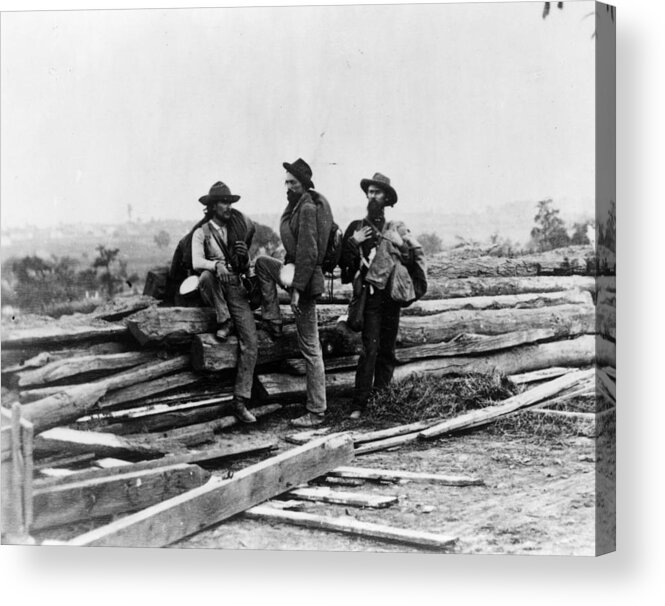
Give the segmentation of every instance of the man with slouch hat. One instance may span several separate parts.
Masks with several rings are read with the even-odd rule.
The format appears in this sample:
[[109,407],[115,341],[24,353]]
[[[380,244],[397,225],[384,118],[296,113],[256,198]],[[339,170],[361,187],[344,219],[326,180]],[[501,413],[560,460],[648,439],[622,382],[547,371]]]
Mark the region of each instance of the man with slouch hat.
[[323,195],[314,190],[311,167],[301,158],[292,163],[283,162],[286,171],[287,205],[280,219],[280,234],[286,253],[285,264],[270,257],[259,257],[255,264],[255,271],[261,284],[262,300],[262,316],[266,330],[274,340],[282,335],[282,321],[276,289],[278,284],[291,294],[291,307],[295,315],[298,343],[306,364],[307,401],[305,414],[291,422],[296,427],[312,427],[323,423],[326,408],[325,375],[321,346],[319,339],[316,300],[324,291],[324,278],[322,266],[333,222],[332,212],[329,204]]
[[249,250],[255,230],[252,221],[231,206],[241,198],[231,193],[229,187],[221,181],[213,184],[208,194],[198,200],[206,206],[206,221],[193,232],[191,243],[192,269],[200,273],[198,289],[205,303],[215,309],[217,324],[216,338],[223,343],[234,329],[237,334],[239,350],[236,379],[234,389],[234,414],[241,421],[247,423],[256,422],[256,418],[247,408],[251,398],[254,371],[258,355],[258,343],[255,321],[241,278],[249,270]]
[[388,177],[377,172],[371,179],[362,179],[360,185],[368,200],[366,216],[362,219],[351,222],[344,235],[340,264],[343,283],[354,282],[354,292],[364,304],[359,313],[359,322],[362,326],[362,350],[357,367],[351,417],[356,420],[362,415],[372,393],[385,388],[390,384],[396,364],[395,349],[399,326],[401,307],[406,306],[423,295],[427,288],[425,260],[421,246],[401,221],[386,221],[385,208],[395,206],[398,196]]

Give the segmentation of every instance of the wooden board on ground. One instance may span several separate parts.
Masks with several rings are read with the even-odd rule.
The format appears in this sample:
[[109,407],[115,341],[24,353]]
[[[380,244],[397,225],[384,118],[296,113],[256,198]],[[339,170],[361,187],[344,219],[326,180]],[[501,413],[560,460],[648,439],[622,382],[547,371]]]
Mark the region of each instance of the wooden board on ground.
[[498,418],[527,407],[532,406],[594,376],[595,369],[585,370],[567,374],[552,380],[507,399],[502,404],[473,411],[467,413],[440,423],[420,432],[419,437],[427,439],[438,437],[454,431],[477,427],[493,421]]
[[545,369],[524,373],[515,374],[507,376],[507,379],[514,384],[518,385],[549,380],[576,370],[575,368],[565,367],[551,367]]
[[230,479],[211,478],[205,485],[84,534],[69,541],[67,545],[90,546],[158,547],[167,545],[217,523],[305,482],[309,481],[351,461],[353,457],[353,446],[350,436],[342,434],[318,440],[268,459],[239,471]]
[[353,479],[396,482],[403,480],[432,483],[449,486],[476,486],[485,485],[482,479],[473,477],[456,475],[448,475],[400,470],[389,470],[373,468],[353,467],[340,467],[330,472],[328,476]]
[[327,517],[301,512],[281,510],[269,505],[250,508],[243,514],[250,519],[287,523],[314,529],[339,532],[381,541],[395,542],[423,548],[439,550],[448,550],[452,548],[458,539],[454,537],[366,522],[362,522],[350,517]]
[[294,489],[286,493],[287,498],[297,499],[315,502],[319,502],[344,505],[357,507],[378,508],[384,508],[395,504],[399,501],[397,496],[377,495],[366,493],[333,490],[328,487],[303,487]]
[[89,480],[75,481],[37,489],[34,494],[34,514],[33,529],[41,529],[99,517],[104,517],[138,510],[203,485],[210,478],[210,473],[195,465],[180,464],[160,468],[136,471],[130,468],[121,473]]

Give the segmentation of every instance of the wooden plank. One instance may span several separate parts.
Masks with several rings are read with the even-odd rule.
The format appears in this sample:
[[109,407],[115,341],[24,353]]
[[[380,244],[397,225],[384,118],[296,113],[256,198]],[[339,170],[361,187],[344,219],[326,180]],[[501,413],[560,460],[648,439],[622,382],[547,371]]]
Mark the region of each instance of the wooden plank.
[[[587,289],[574,288],[567,290],[560,290],[552,292],[533,292],[518,294],[501,294],[481,296],[471,296],[452,298],[438,298],[430,300],[420,300],[402,310],[402,316],[424,316],[453,311],[520,308],[524,309],[566,304],[588,305],[592,304],[591,292]],[[318,304],[317,309],[318,323],[326,323],[335,322],[347,314],[348,305],[340,304]],[[285,324],[295,322],[295,317],[289,305],[280,305],[282,320]],[[262,315],[258,312],[257,317]]]
[[450,550],[459,539],[432,533],[394,527],[385,525],[359,521],[349,517],[327,517],[301,512],[281,510],[268,505],[252,507],[245,512],[246,518],[274,522],[282,522],[315,529],[338,532],[359,536],[381,541],[395,542],[416,547],[439,550]]
[[534,309],[509,309],[447,312],[425,317],[401,317],[398,338],[398,342],[402,347],[427,343],[448,341],[462,333],[492,335],[500,335],[528,330],[545,329],[555,329],[562,337],[581,334],[591,334],[595,332],[595,307],[591,305],[559,305]]
[[107,477],[78,481],[37,489],[34,494],[34,504],[35,514],[33,529],[41,529],[86,520],[120,514],[141,509],[201,486],[209,479],[210,473],[195,465],[180,464],[161,468],[137,471],[131,470]]
[[94,461],[93,465],[102,469],[105,469],[121,467],[132,466],[133,463],[122,459],[111,457],[106,457]]
[[[187,426],[183,428],[165,431],[155,435],[165,439],[172,439],[181,440],[183,435],[187,435],[205,432],[218,432],[224,429],[241,424],[235,416],[230,415],[210,421]],[[277,411],[283,407],[278,404],[271,404],[252,408],[252,412],[258,419]]]
[[158,304],[159,302],[155,297],[144,295],[133,295],[131,296],[117,296],[94,310],[91,316],[108,321],[117,321],[129,315]]
[[[136,471],[151,469],[186,463],[195,463],[201,465],[219,462],[226,459],[266,453],[277,448],[277,441],[263,438],[254,438],[245,435],[234,438],[224,438],[218,439],[215,445],[206,449],[194,450],[189,450],[185,453],[165,456],[157,459],[132,463],[132,469]],[[57,479],[41,479],[34,485],[41,487],[72,481],[80,481],[86,479],[93,479],[121,473],[125,470],[125,465],[119,465],[115,467],[99,468],[91,468],[75,471],[73,476]]]
[[616,370],[614,367],[608,366],[604,366],[603,370],[612,380],[616,382]]
[[316,487],[303,487],[290,490],[286,495],[289,498],[297,499],[314,502],[319,502],[358,507],[377,508],[385,508],[393,505],[398,502],[398,497],[357,492],[332,490],[331,488],[323,486]]
[[205,485],[84,534],[69,541],[67,545],[154,547],[165,546],[230,517],[301,484],[324,474],[334,468],[349,462],[354,457],[351,436],[341,434],[321,439],[291,450],[236,472],[233,477],[225,480],[213,477]]
[[101,432],[83,431],[62,427],[58,427],[46,431],[36,436],[34,447],[37,452],[47,453],[54,452],[88,453],[93,452],[98,457],[110,456],[125,457],[141,457],[146,458],[159,456],[180,446],[166,441],[148,441],[135,438],[127,438]]
[[467,355],[488,352],[493,352],[513,348],[517,346],[561,338],[565,336],[559,328],[548,328],[519,331],[498,335],[487,335],[460,333],[449,341],[438,343],[430,343],[408,347],[400,347],[395,351],[397,360],[402,363],[425,358]]
[[56,347],[47,351],[33,348],[22,348],[18,350],[8,350],[14,356],[18,356],[18,361],[10,366],[5,365],[3,359],[2,373],[14,373],[26,370],[40,368],[50,363],[75,357],[82,357],[123,353],[130,351],[134,343],[128,344],[125,338],[121,341],[115,341],[76,345]]
[[370,432],[358,433],[352,433],[355,445],[382,440],[415,432],[428,428],[437,423],[440,419],[431,419],[387,428],[382,430],[378,430]]
[[359,456],[397,447],[401,447],[402,445],[417,441],[419,438],[419,431],[380,440],[369,442],[355,448],[354,452],[355,456]]
[[[415,373],[437,376],[457,376],[472,373],[491,373],[512,374],[556,366],[585,366],[593,363],[596,350],[596,338],[591,334],[571,339],[534,345],[525,345],[509,350],[482,356],[458,356],[414,362],[399,366],[395,369],[393,380],[398,381],[406,378]],[[275,373],[260,374],[260,380],[270,398],[281,400],[295,400],[304,397],[306,387],[305,378]],[[355,386],[355,372],[341,372],[326,375],[326,389],[328,393],[351,391]]]
[[[533,309],[463,310],[427,316],[406,316],[401,319],[397,340],[398,354],[405,360],[409,353],[414,357],[446,355],[469,354],[496,349],[511,348],[521,344],[548,339],[556,339],[595,332],[595,306],[566,304]],[[212,334],[194,335],[192,350],[193,367],[198,370],[215,371],[236,367],[237,362],[237,343],[232,339],[222,345]],[[359,354],[361,347],[361,336],[348,328],[345,322],[319,326],[319,334],[324,358],[343,357]],[[286,326],[283,338],[274,342],[270,341],[260,342],[258,365],[300,356],[294,327]],[[399,353],[403,348],[435,343],[449,342],[456,338],[461,341],[437,348],[430,352],[423,350],[415,350]],[[472,335],[503,336],[493,340],[467,336],[465,341],[461,334]],[[506,337],[506,333],[512,333],[512,337]]]
[[[193,336],[192,347],[192,365],[196,370],[212,372],[236,367],[238,347],[236,337],[231,337],[224,343],[220,343],[213,334],[199,334]],[[361,347],[361,335],[352,331],[343,323],[338,324],[320,324],[319,329],[319,338],[324,359],[359,354]],[[278,361],[301,356],[297,338],[296,326],[284,326],[282,338],[272,342],[262,330],[258,330],[259,344],[257,365],[263,365]]]
[[[330,372],[357,367],[359,355],[352,355],[333,358],[324,358],[324,367],[326,372]],[[291,358],[283,361],[282,366],[283,370],[288,373],[302,376],[306,375],[306,361],[302,358]]]
[[209,421],[229,415],[232,410],[232,395],[227,398],[219,400],[223,403],[215,405],[200,406],[158,414],[143,415],[136,418],[126,417],[120,417],[116,423],[110,423],[103,426],[103,431],[120,435],[140,433],[151,433]]
[[24,387],[48,383],[70,378],[79,375],[95,371],[112,371],[135,366],[154,360],[154,354],[143,352],[127,352],[106,355],[74,356],[67,359],[58,360],[48,363],[42,367],[24,371],[18,374],[18,387]]
[[449,486],[478,486],[486,484],[482,479],[473,477],[456,475],[445,475],[421,472],[413,472],[402,470],[390,470],[374,468],[352,467],[340,467],[331,471],[328,476],[353,479],[369,480],[386,482],[397,482],[401,480],[405,480],[437,484]]
[[183,371],[166,376],[164,376],[119,389],[104,396],[99,403],[101,408],[109,408],[118,406],[130,402],[141,400],[148,397],[198,383],[204,380],[202,376],[192,371]]
[[127,328],[120,324],[114,324],[99,320],[90,319],[86,321],[66,319],[67,320],[54,320],[48,323],[33,327],[20,327],[3,328],[1,338],[2,349],[15,349],[29,347],[40,347],[63,343],[74,343],[101,339],[112,340],[124,337],[127,333]]
[[[85,385],[93,385],[99,388],[103,388],[107,391],[116,390],[141,383],[182,370],[190,366],[190,359],[188,355],[180,355],[165,360],[161,360],[140,365],[136,367],[113,375],[104,379]],[[62,392],[68,389],[82,386],[61,387],[48,387],[19,392],[20,402],[33,402],[38,399],[45,398]]]
[[493,421],[498,418],[538,403],[557,394],[594,375],[596,369],[591,369],[567,374],[552,380],[505,400],[501,405],[487,407],[479,410],[472,411],[441,423],[420,432],[419,437],[429,439],[441,436],[451,432],[480,426]]
[[34,428],[31,422],[23,421],[21,424],[21,441],[23,462],[24,466],[23,471],[23,492],[22,496],[23,500],[24,523],[24,527],[28,533],[33,521],[33,487],[34,465],[33,449],[34,439]]
[[519,255],[514,257],[503,257],[490,255],[462,254],[455,250],[434,257],[428,261],[428,278],[434,280],[440,277],[447,277],[452,278],[474,276],[536,276],[548,274],[552,275],[593,275],[595,271],[596,252],[593,246],[587,245],[574,245],[542,252]]
[[90,383],[77,386],[72,386],[61,392],[30,403],[23,405],[23,416],[33,423],[36,431],[39,432],[66,424],[76,419],[93,408],[106,392],[106,387],[97,383]]
[[93,461],[95,457],[94,453],[84,453],[82,454],[44,458],[34,465],[34,470],[38,471],[45,468],[58,467],[89,462]]
[[146,419],[152,416],[158,416],[171,412],[175,413],[191,409],[230,402],[233,397],[231,391],[217,397],[188,400],[193,395],[188,391],[184,397],[175,394],[171,396],[163,396],[163,400],[158,398],[155,403],[138,405],[134,407],[105,411],[101,413],[95,413],[81,417],[77,420],[83,423],[91,421],[105,421],[122,423],[137,420]]
[[208,307],[152,307],[128,316],[125,321],[129,331],[141,346],[166,343],[171,344],[180,344],[189,342],[194,334],[214,332],[216,325],[216,318],[214,310]]
[[328,427],[321,427],[312,430],[308,430],[299,432],[285,436],[284,440],[293,444],[302,445],[314,439],[332,433],[332,428]]
[[576,370],[575,368],[567,367],[552,367],[544,369],[525,373],[521,373],[507,376],[507,379],[511,382],[516,385],[524,384],[552,379]]
[[616,403],[616,384],[600,367],[597,371],[597,375],[598,379],[603,386],[607,391]]

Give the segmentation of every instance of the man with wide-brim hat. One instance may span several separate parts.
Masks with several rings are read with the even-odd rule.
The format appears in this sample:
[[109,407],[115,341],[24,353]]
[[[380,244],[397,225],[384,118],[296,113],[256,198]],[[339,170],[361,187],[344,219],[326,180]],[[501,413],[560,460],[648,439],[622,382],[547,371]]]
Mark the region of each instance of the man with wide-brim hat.
[[286,252],[285,263],[269,257],[259,257],[256,261],[255,270],[261,284],[262,298],[262,317],[267,331],[274,340],[281,336],[282,321],[277,294],[277,284],[291,293],[291,307],[295,316],[299,347],[306,363],[307,402],[305,414],[291,422],[296,427],[312,427],[322,423],[326,409],[325,374],[321,347],[319,339],[316,300],[324,291],[324,279],[322,265],[333,223],[333,218],[330,205],[324,196],[313,189],[312,170],[304,159],[298,158],[295,162],[282,164],[286,172],[287,205],[280,220],[280,235]]
[[[401,308],[424,295],[427,287],[425,262],[422,248],[402,221],[386,221],[385,207],[392,207],[398,202],[398,196],[388,177],[378,172],[371,178],[363,178],[359,183],[367,199],[367,213],[364,218],[351,222],[344,234],[340,264],[343,283],[354,283],[354,301],[350,307],[348,321],[353,329],[362,331],[362,350],[357,367],[351,417],[356,420],[363,414],[372,393],[385,389],[391,382],[396,364],[395,351]],[[404,282],[413,284],[407,300],[401,296]],[[401,271],[405,266],[409,273]]]
[[254,371],[258,354],[258,342],[254,317],[241,279],[249,270],[249,250],[255,231],[252,221],[232,206],[241,197],[232,193],[225,183],[218,181],[210,189],[208,194],[199,198],[199,202],[206,206],[205,222],[193,232],[191,243],[192,271],[199,273],[199,291],[204,302],[215,309],[217,324],[216,338],[224,343],[234,329],[238,338],[238,356],[237,371],[234,389],[234,413],[241,422],[254,423],[257,418],[246,408],[250,404]]

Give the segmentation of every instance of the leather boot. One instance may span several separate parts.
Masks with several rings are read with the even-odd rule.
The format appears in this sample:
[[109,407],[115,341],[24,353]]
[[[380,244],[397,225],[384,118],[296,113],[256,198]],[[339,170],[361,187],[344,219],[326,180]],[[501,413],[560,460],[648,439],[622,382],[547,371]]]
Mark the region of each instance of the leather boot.
[[255,423],[257,420],[255,416],[247,409],[246,404],[248,401],[241,397],[236,397],[234,401],[234,416],[240,421],[244,423]]
[[230,334],[232,329],[232,325],[230,321],[228,321],[219,325],[215,335],[218,340],[222,341],[226,341]]

